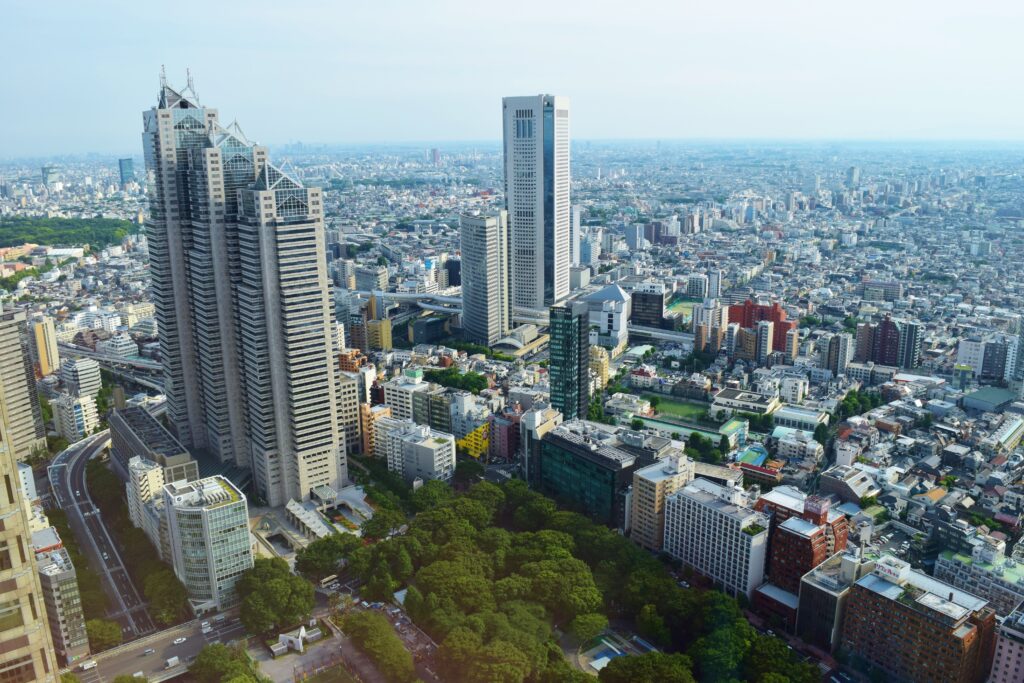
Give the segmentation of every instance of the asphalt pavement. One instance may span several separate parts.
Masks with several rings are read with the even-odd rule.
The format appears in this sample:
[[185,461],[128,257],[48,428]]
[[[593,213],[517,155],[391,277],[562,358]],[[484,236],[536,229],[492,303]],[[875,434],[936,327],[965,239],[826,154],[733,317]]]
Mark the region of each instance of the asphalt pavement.
[[101,512],[91,499],[86,484],[86,464],[109,444],[109,432],[102,432],[75,444],[56,456],[48,470],[54,498],[58,506],[67,512],[69,523],[83,551],[90,559],[90,566],[102,573],[104,587],[117,611],[109,616],[121,624],[125,639],[154,632],[156,628],[122,561],[119,551],[104,523]]
[[[214,617],[209,616],[160,632],[93,656],[91,659],[97,662],[97,667],[84,671],[75,666],[74,673],[84,683],[99,683],[112,680],[119,675],[131,675],[140,672],[152,683],[182,674],[204,646],[215,642],[226,643],[244,637],[244,629],[234,613],[225,616],[224,622],[217,622]],[[212,630],[206,634],[202,633],[201,621],[208,621]],[[178,656],[179,664],[167,668],[167,660]],[[183,638],[183,643],[174,642]]]

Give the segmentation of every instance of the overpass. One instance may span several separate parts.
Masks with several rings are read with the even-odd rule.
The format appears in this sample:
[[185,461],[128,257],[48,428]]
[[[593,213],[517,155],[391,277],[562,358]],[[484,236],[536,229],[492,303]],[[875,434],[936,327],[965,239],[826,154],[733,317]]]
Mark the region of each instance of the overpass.
[[158,361],[137,357],[124,357],[95,351],[78,345],[65,343],[58,343],[59,350],[72,356],[78,356],[92,359],[103,362],[153,371],[162,371],[162,366]]

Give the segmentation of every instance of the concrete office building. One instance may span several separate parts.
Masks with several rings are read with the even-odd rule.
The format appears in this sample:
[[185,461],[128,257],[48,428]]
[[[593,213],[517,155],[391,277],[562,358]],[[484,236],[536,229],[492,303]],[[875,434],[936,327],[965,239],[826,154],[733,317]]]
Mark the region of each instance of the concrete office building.
[[842,553],[837,553],[820,564],[802,577],[799,591],[796,633],[801,639],[825,652],[833,652],[839,645],[846,601],[855,582],[873,569],[877,555],[867,555],[857,547]]
[[837,377],[845,374],[847,368],[853,357],[854,351],[854,340],[852,335],[848,333],[840,333],[832,336],[828,341],[826,349],[825,367],[832,372],[833,376]]
[[503,99],[503,120],[505,199],[509,225],[510,271],[512,305],[514,309],[542,310],[564,300],[569,295],[569,273],[571,254],[570,155],[569,101],[566,97],[546,95],[523,97],[507,97]]
[[749,507],[747,498],[740,487],[723,486],[698,478],[666,499],[665,512],[664,551],[710,579],[733,597],[743,594],[749,599],[755,588],[763,582],[768,541],[769,518]]
[[359,376],[355,373],[350,373],[338,370],[337,388],[338,394],[337,403],[338,407],[339,427],[343,434],[346,453],[360,453],[362,443],[360,431],[359,400]]
[[174,434],[187,447],[205,450],[223,462],[252,469],[256,490],[273,507],[293,498],[305,500],[321,485],[338,491],[346,481],[347,463],[338,424],[335,361],[337,328],[325,253],[322,194],[319,188],[308,188],[270,163],[266,149],[247,140],[237,125],[221,127],[216,110],[201,106],[191,84],[181,92],[162,82],[157,105],[142,114],[151,212],[146,223],[152,283],[169,420]]
[[520,423],[520,430],[519,447],[522,454],[525,480],[533,487],[538,487],[540,483],[540,471],[541,445],[544,436],[562,423],[563,419],[562,413],[548,405],[541,403],[536,403],[530,409],[523,413]]
[[[36,681],[56,682],[59,676],[52,639],[46,617],[40,607],[42,591],[39,576],[33,564],[33,558],[24,551],[31,537],[20,488],[8,485],[6,491],[0,490],[0,518],[4,519],[0,533],[0,619],[5,627],[0,636],[0,678],[11,683],[28,683]],[[0,473],[7,481],[16,481],[18,476],[17,462],[14,446],[9,436],[6,409],[0,412]],[[0,408],[6,405],[6,384],[0,384]]]
[[53,643],[62,664],[69,666],[89,654],[89,646],[76,571],[66,549],[60,548],[48,552],[36,554],[35,559],[39,574],[42,597]]
[[163,488],[164,509],[167,516],[169,543],[174,571],[188,592],[191,605],[196,612],[219,611],[237,602],[235,586],[242,573],[251,568],[253,563],[246,498],[243,493],[224,477],[219,475],[191,482],[179,481],[165,484]]
[[567,421],[544,434],[540,444],[540,456],[536,462],[538,487],[543,494],[565,501],[580,509],[594,521],[616,528],[623,528],[627,525],[630,509],[627,505],[627,492],[632,482],[632,475],[639,463],[637,456],[622,449],[613,434],[589,426],[581,421]]
[[467,339],[473,342],[491,346],[506,336],[512,325],[509,295],[508,248],[508,212],[502,211],[492,216],[461,216],[461,230],[463,327]]
[[648,550],[659,553],[664,545],[665,499],[691,482],[694,477],[694,462],[683,453],[634,471],[633,477],[631,503],[632,505],[630,538]]
[[999,625],[996,642],[995,653],[990,677],[988,683],[1019,683],[1024,677],[1024,604],[1013,612]]
[[878,559],[873,570],[855,583],[848,597],[842,626],[841,645],[852,657],[860,659],[896,680],[924,683],[982,683],[988,675],[996,628],[995,615],[985,600],[912,569],[910,564],[892,556],[885,555]]
[[936,558],[933,575],[938,579],[986,600],[998,616],[1003,617],[1014,611],[1024,600],[1024,568],[1015,559],[1005,556],[1005,542],[988,536],[982,536],[969,555],[947,550],[939,553]]
[[164,428],[160,421],[155,418],[145,409],[136,405],[112,410],[109,417],[111,437],[111,455],[125,473],[129,470],[129,461],[137,455],[162,467],[164,480],[168,482],[183,480],[193,481],[199,478],[198,464],[180,442]]
[[35,374],[30,353],[29,332],[26,322],[26,313],[21,310],[0,310],[0,398],[0,419],[5,423],[9,448],[16,460],[23,460],[31,455],[34,450],[45,447],[46,443],[39,400],[35,385]]
[[551,406],[562,414],[565,420],[586,418],[589,402],[589,352],[590,342],[589,319],[590,314],[586,303],[576,302],[567,305],[552,307],[550,311],[549,372]]
[[99,419],[95,399],[90,395],[76,396],[63,392],[52,401],[52,405],[55,427],[58,434],[73,443],[92,433],[99,425]]
[[60,369],[62,382],[69,393],[76,396],[96,396],[102,387],[102,382],[99,364],[96,360],[86,358],[78,359],[69,358],[62,361]]
[[30,338],[33,359],[38,376],[45,377],[58,371],[60,367],[60,362],[57,335],[53,320],[47,317],[34,320],[30,323],[32,328]]

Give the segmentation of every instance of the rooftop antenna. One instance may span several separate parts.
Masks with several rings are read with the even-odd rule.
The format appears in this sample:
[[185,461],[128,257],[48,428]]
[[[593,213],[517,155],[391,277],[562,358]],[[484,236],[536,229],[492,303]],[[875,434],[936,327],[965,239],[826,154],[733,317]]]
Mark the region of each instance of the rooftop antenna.
[[161,65],[160,78],[160,82],[161,88],[167,87],[167,83],[165,65]]

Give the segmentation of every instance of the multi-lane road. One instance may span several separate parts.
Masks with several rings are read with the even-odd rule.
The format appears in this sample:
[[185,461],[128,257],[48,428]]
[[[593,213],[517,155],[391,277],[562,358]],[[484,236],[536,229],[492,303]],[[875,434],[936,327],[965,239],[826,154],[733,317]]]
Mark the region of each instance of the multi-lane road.
[[[204,617],[212,630],[207,634],[202,633],[201,620],[197,620],[153,634],[91,657],[98,665],[94,668],[82,671],[75,667],[75,675],[84,683],[100,683],[113,680],[117,676],[141,673],[152,683],[169,679],[183,674],[204,646],[215,642],[228,643],[244,636],[244,630],[235,613],[226,613],[219,623],[214,617]],[[167,667],[167,660],[178,657],[178,665]],[[183,639],[180,643],[174,642]]]
[[69,523],[83,551],[90,558],[90,566],[102,572],[104,587],[116,610],[110,617],[120,623],[125,636],[129,638],[153,632],[156,628],[124,565],[119,551],[103,521],[101,512],[89,496],[85,474],[88,461],[100,453],[110,443],[109,431],[104,431],[78,442],[55,457],[48,470],[50,482],[57,505],[67,512]]

